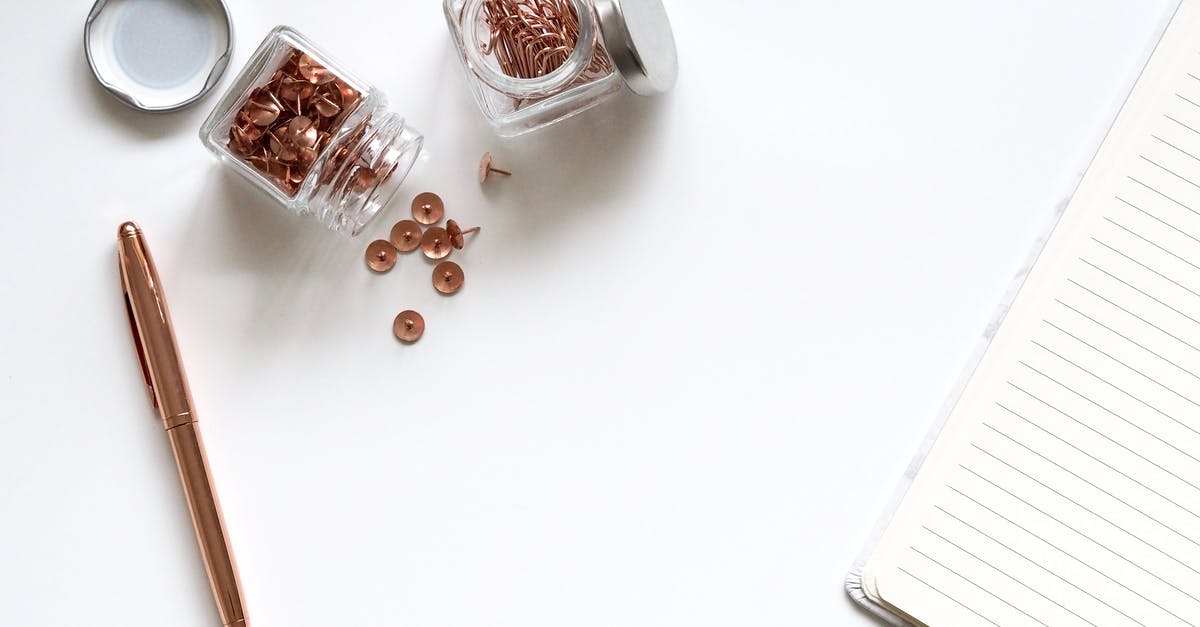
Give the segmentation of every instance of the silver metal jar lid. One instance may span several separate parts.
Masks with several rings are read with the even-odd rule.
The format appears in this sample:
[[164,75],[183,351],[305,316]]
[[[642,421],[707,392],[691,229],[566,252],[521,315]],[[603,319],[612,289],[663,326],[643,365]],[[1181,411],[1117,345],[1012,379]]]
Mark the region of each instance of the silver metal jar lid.
[[168,111],[181,108],[197,101],[215,86],[227,66],[232,50],[233,37],[231,19],[223,0],[97,0],[87,18],[84,39],[88,62],[97,80],[118,99],[135,108],[146,111]]
[[666,92],[674,85],[678,72],[678,59],[672,28],[661,0],[595,0],[601,35],[607,50],[632,91],[645,97]]

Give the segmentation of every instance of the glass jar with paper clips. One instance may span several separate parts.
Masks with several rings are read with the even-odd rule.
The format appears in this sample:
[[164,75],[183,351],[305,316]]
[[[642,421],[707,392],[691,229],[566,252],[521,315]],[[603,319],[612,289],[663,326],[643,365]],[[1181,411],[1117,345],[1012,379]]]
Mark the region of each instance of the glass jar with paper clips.
[[482,112],[501,136],[513,136],[536,130],[586,110],[626,88],[644,97],[663,93],[673,86],[679,69],[672,30],[661,0],[445,0],[444,7],[449,29],[467,74],[469,85]]

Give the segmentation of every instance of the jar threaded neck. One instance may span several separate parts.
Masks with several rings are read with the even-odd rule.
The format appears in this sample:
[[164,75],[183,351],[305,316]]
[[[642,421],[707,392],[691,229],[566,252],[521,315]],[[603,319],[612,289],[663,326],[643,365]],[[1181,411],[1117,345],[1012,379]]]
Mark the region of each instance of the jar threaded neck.
[[386,111],[381,105],[366,114],[354,129],[331,147],[320,172],[317,189],[308,204],[311,212],[329,229],[357,236],[391,199],[414,164],[423,143],[422,136],[406,124],[400,115]]

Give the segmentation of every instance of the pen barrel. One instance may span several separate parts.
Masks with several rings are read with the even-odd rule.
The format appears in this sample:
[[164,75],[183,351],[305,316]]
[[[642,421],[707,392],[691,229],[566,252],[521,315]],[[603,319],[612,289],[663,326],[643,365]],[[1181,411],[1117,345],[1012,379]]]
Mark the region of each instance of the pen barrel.
[[232,627],[248,627],[241,585],[218,499],[212,480],[200,432],[195,422],[189,422],[167,430],[210,584],[223,624]]

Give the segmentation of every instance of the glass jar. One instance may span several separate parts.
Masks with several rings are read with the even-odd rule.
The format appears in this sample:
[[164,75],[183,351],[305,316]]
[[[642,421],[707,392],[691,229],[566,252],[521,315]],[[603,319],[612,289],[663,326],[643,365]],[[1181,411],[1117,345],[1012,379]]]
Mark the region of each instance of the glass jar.
[[386,109],[386,96],[345,69],[298,32],[281,25],[270,32],[201,127],[200,139],[215,155],[285,207],[298,214],[314,216],[331,229],[354,236],[387,204],[413,165],[424,141],[421,135],[406,124],[402,117]]
[[586,110],[627,86],[639,95],[652,95],[668,91],[676,79],[678,64],[671,26],[660,0],[444,0],[444,8],[450,31],[479,107],[501,136],[514,136],[538,129]]

